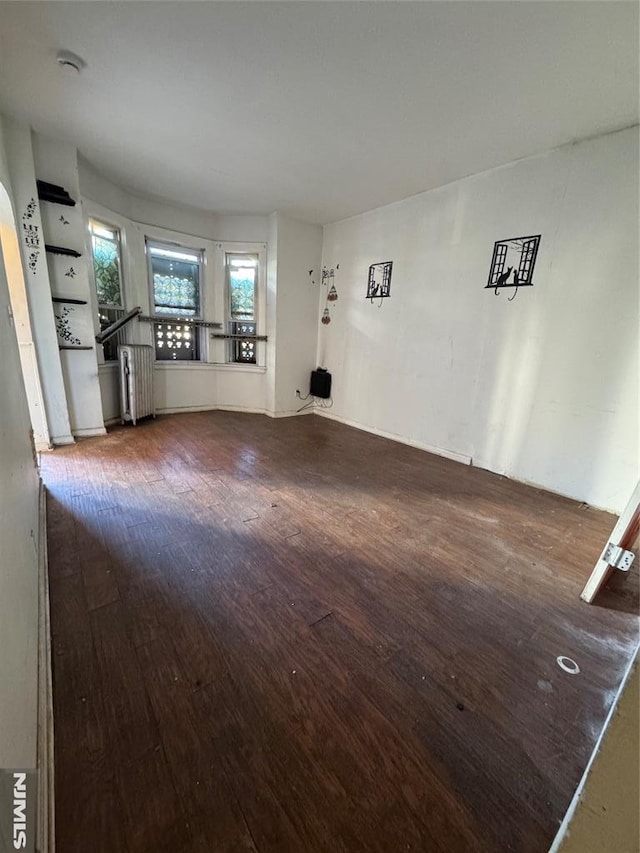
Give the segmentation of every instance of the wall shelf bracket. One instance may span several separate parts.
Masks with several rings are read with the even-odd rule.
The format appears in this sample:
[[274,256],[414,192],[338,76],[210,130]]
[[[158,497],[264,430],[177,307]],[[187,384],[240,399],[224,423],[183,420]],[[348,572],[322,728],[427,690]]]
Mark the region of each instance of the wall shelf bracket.
[[73,257],[77,258],[81,257],[81,253],[69,248],[49,244],[45,244],[45,250],[49,253]]
[[76,205],[75,201],[63,187],[47,182],[38,179],[35,184],[37,184],[38,196],[40,200],[72,207]]

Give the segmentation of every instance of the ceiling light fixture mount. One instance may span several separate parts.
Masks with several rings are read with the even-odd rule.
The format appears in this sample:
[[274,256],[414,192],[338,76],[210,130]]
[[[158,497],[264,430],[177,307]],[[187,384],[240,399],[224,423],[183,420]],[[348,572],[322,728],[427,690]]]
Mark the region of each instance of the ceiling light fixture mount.
[[86,62],[82,58],[70,51],[64,50],[59,50],[56,57],[58,63],[64,70],[72,70],[79,74],[86,66]]

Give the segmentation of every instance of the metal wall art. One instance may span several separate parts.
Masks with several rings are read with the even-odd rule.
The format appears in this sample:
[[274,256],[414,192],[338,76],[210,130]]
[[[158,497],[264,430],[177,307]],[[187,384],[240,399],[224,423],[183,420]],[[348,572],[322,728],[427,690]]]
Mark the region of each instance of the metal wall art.
[[[371,300],[372,305],[375,299],[381,299],[390,297],[390,289],[393,261],[388,261],[372,264],[369,268],[367,291],[366,298]],[[381,301],[379,307],[383,304]]]
[[[323,285],[329,286],[326,298],[326,304],[321,317],[322,324],[327,325],[331,322],[331,318],[328,306],[328,302],[336,302],[338,299],[338,292],[335,286],[335,275],[339,268],[339,264],[336,264],[335,268],[330,268],[323,266],[321,272],[321,280]],[[313,270],[309,270],[309,275],[312,279],[312,283],[315,284],[313,277]]]
[[330,280],[333,286],[333,280],[335,276],[335,272],[340,268],[338,263],[335,268],[331,268],[323,267],[321,275],[322,275],[322,284],[325,285],[329,283]]
[[22,216],[22,234],[24,242],[26,248],[31,250],[28,256],[28,266],[32,273],[36,274],[40,247],[40,241],[39,226],[32,221],[37,209],[37,204],[34,198],[31,198]]
[[23,215],[23,220],[28,220],[32,219],[35,213],[37,208],[37,204],[34,198],[32,197],[27,205],[27,206]]
[[520,286],[533,286],[533,273],[538,251],[541,235],[535,235],[496,241],[494,248],[488,282],[484,289],[493,289],[495,295],[499,295],[499,291],[503,288],[514,288],[514,292],[508,301],[514,300]]
[[[330,268],[323,266],[320,272],[321,279],[321,283],[326,286],[330,283],[333,287],[333,281],[336,273],[339,269],[339,263],[334,268]],[[316,284],[315,274],[315,270],[311,269],[307,271],[312,284]]]
[[63,345],[80,346],[82,341],[72,332],[71,323],[74,309],[65,306],[55,313],[55,322],[59,343]]

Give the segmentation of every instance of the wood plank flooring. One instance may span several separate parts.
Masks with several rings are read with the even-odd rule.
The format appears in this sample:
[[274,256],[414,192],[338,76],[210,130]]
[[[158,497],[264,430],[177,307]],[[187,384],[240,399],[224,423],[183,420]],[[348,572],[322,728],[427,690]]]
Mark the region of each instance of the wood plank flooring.
[[[53,652],[57,853],[227,853],[403,851],[546,851],[572,797],[638,639],[638,573],[609,589],[597,607],[583,604],[578,595],[613,525],[613,517],[568,500],[313,416],[279,420],[234,413],[215,412],[162,417],[43,455],[42,470],[48,493],[50,591]],[[567,675],[555,661],[566,654],[580,665],[579,675]]]

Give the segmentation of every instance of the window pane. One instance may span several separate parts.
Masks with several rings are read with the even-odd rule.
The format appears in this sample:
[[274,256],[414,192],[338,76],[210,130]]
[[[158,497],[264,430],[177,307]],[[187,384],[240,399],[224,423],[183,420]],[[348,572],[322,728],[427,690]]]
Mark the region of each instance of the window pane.
[[100,237],[112,240],[117,240],[118,236],[118,232],[101,224],[96,222],[92,222],[91,227],[92,233]]
[[176,260],[188,261],[196,263],[199,263],[200,257],[197,253],[152,245],[149,250],[152,255],[159,257],[168,258]]
[[[121,328],[117,333],[106,341],[103,345],[103,352],[105,361],[115,361],[118,357],[117,349],[119,344],[126,343],[126,328]],[[115,321],[123,317],[125,313],[123,309],[117,308],[101,307],[99,310],[99,316],[100,330],[102,331]]]
[[184,325],[173,323],[157,323],[155,327],[156,360],[197,360],[199,356],[198,349],[198,330],[191,324]]
[[175,257],[165,257],[160,255],[156,249],[150,249],[152,274],[153,278],[154,300],[155,313],[182,316],[198,316],[200,309],[200,296],[199,292],[200,278],[200,265],[198,259],[194,261],[179,260]]
[[[232,353],[231,361],[237,363],[245,363],[256,364],[256,340],[232,340],[231,355]],[[234,335],[256,335],[256,323],[231,322],[230,325],[230,333]]]
[[92,233],[93,255],[96,289],[99,305],[109,305],[122,306],[120,279],[120,268],[119,245],[117,239],[98,236],[96,230],[105,231],[98,227]]
[[256,270],[255,266],[238,268],[230,265],[229,274],[230,302],[231,320],[250,320],[254,319],[255,285]]

